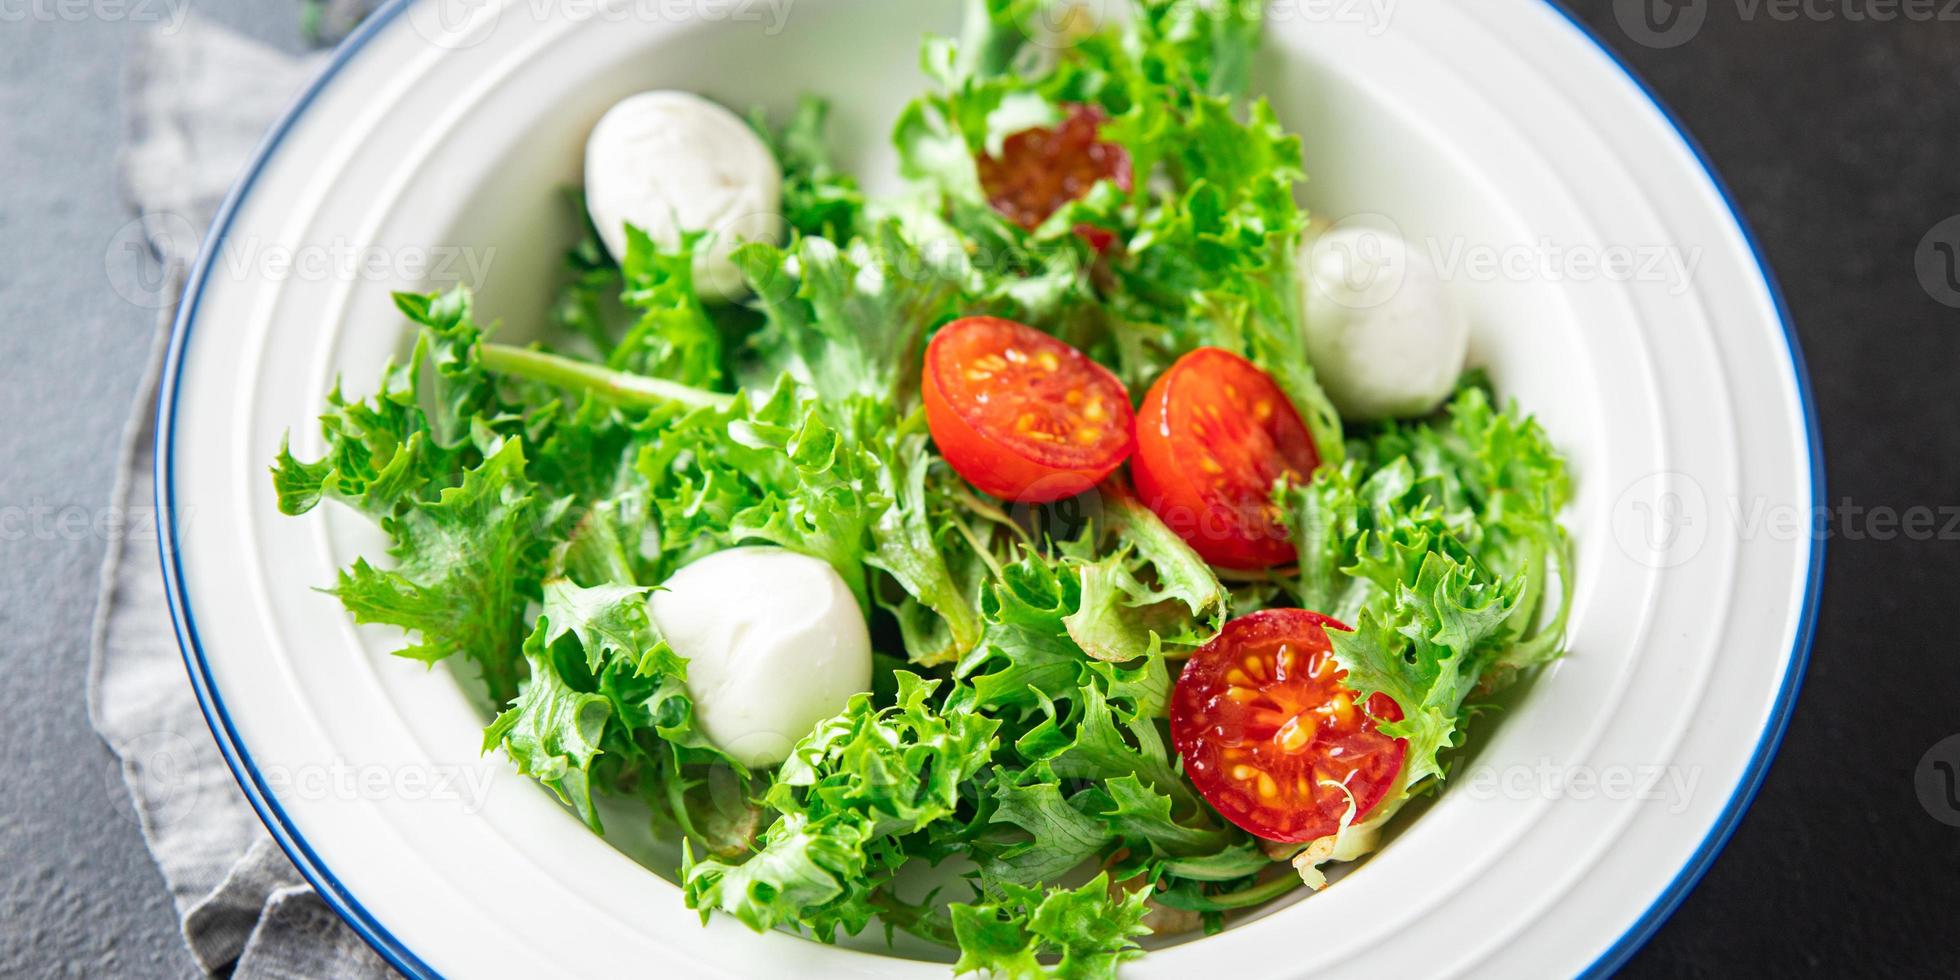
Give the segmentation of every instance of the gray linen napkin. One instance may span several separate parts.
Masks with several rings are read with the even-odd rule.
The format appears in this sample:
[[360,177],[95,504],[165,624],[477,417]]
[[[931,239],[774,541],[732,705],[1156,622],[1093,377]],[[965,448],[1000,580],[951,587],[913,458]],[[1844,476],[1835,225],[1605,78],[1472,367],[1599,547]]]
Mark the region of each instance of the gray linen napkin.
[[[152,540],[128,534],[112,541],[105,563],[93,636],[88,704],[94,726],[117,755],[149,847],[170,889],[190,951],[201,969],[242,978],[392,977],[393,970],[328,908],[273,842],[239,790],[213,741],[188,682],[163,595],[159,554]],[[128,129],[121,167],[124,194],[141,216],[145,238],[162,270],[155,296],[159,312],[153,355],[125,437],[114,503],[126,514],[150,514],[154,485],[152,473],[156,383],[174,309],[201,239],[225,192],[276,115],[320,65],[319,57],[291,58],[193,18],[174,33],[151,33],[132,51],[127,90]]]

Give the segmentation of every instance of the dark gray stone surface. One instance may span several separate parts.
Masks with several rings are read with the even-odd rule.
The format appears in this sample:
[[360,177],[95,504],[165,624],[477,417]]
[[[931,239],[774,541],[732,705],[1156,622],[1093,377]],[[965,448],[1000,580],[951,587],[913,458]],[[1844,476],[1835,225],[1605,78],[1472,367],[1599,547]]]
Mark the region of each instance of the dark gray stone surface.
[[[122,63],[131,38],[183,4],[174,1],[125,6],[10,3],[0,6],[0,695],[7,705],[0,712],[0,977],[178,976],[194,972],[160,877],[151,865],[110,754],[88,724],[84,694],[90,623],[106,539],[93,525],[108,506],[121,430],[148,351],[156,312],[123,299],[109,277],[133,283],[137,258],[121,250],[119,232],[131,217],[118,195],[114,163],[122,132]],[[195,13],[285,47],[299,49],[298,4],[215,0],[196,4]]]
[[[114,450],[148,343],[153,312],[122,299],[109,283],[132,269],[115,245],[128,216],[114,189],[122,62],[140,5],[95,4],[71,21],[51,1],[0,2],[0,276],[0,697],[0,976],[173,976],[190,972],[160,880],[150,865],[106,751],[88,726],[82,689],[103,538],[85,527],[108,503]],[[1584,0],[1578,12],[1675,107],[1723,172],[1785,287],[1811,364],[1829,461],[1831,502],[1898,509],[1960,505],[1959,314],[1933,301],[1914,276],[1914,252],[1933,225],[1960,210],[1960,170],[1951,158],[1960,129],[1960,28],[1941,0],[1922,8],[1933,20],[1867,16],[1900,9],[1881,0],[1832,0],[1788,7],[1774,0]],[[1803,699],[1777,766],[1729,849],[1627,972],[1654,976],[1960,974],[1951,928],[1960,900],[1960,831],[1936,821],[1914,796],[1914,772],[1929,747],[1960,729],[1960,667],[1949,618],[1960,575],[1960,547],[1936,530],[1907,539],[1843,510],[1834,518],[1825,612]],[[300,46],[296,3],[206,0],[195,11],[292,50]],[[1643,46],[1616,16],[1643,3],[1704,17],[1695,36],[1673,47]],[[180,0],[150,0],[147,10],[175,10]]]

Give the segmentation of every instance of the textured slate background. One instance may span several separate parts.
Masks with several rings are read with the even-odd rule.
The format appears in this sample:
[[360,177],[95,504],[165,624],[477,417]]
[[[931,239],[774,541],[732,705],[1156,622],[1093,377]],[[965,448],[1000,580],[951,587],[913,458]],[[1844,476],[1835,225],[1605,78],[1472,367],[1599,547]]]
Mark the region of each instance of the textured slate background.
[[[110,273],[127,278],[136,268],[117,247],[130,216],[118,196],[114,166],[122,131],[122,64],[131,37],[156,25],[123,16],[65,19],[53,4],[0,4],[0,509],[0,690],[8,707],[0,711],[0,976],[151,977],[194,973],[160,878],[149,861],[110,754],[87,723],[84,689],[89,630],[105,539],[62,522],[64,513],[94,518],[108,505],[120,435],[149,347],[155,312],[132,304],[111,287]],[[197,13],[297,51],[296,3],[199,2]],[[151,16],[182,5],[149,3]]]
[[[108,504],[114,448],[147,345],[152,313],[120,298],[108,281],[132,273],[117,237],[127,218],[112,179],[120,128],[120,70],[135,24],[128,14],[61,19],[52,3],[0,2],[0,516],[0,610],[0,976],[167,976],[192,972],[106,750],[88,727],[82,694],[88,629],[104,540],[60,523],[64,509],[92,516]],[[1960,312],[1935,302],[1915,275],[1915,253],[1936,223],[1960,211],[1960,25],[1929,6],[1931,18],[1882,20],[1888,0],[1811,0],[1791,18],[1777,0],[1677,0],[1686,25],[1703,16],[1698,33],[1670,47],[1642,44],[1635,0],[1582,0],[1577,13],[1654,85],[1715,159],[1783,282],[1809,360],[1826,441],[1831,503],[1871,509],[1960,506]],[[1907,537],[1846,509],[1833,524],[1824,612],[1805,691],[1780,757],[1757,803],[1705,880],[1627,971],[1638,976],[1728,976],[1838,971],[1899,976],[1960,974],[1960,829],[1938,822],[1915,793],[1915,772],[1933,744],[1960,731],[1960,658],[1949,621],[1960,583],[1960,546],[1939,531]],[[200,0],[195,11],[287,49],[300,48],[296,4]]]

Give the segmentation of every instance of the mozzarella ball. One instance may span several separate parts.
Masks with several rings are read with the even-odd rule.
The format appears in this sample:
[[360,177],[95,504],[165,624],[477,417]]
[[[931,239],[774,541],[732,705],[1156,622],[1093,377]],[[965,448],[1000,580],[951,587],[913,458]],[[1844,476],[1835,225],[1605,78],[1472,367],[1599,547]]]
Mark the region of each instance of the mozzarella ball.
[[871,689],[871,647],[864,616],[846,583],[826,561],[775,547],[737,547],[712,554],[682,567],[648,598],[649,614],[675,652],[688,661],[686,684],[700,729],[714,744],[747,767],[769,767],[784,761],[795,744],[821,721],[842,712],[851,696]]
[[1468,320],[1447,289],[1433,261],[1396,234],[1368,227],[1339,227],[1301,244],[1300,262],[1307,348],[1316,376],[1337,409],[1348,419],[1363,420],[1424,415],[1435,409],[1452,390],[1464,368],[1469,336]]
[[704,231],[711,235],[698,244],[693,266],[697,290],[704,299],[732,299],[744,293],[744,278],[729,256],[744,241],[776,242],[783,236],[784,223],[780,213],[782,174],[771,150],[743,120],[720,105],[686,91],[653,91],[630,96],[612,107],[599,121],[588,139],[585,158],[585,193],[589,214],[610,254],[623,262],[626,250],[626,223],[642,228],[654,242],[668,248],[679,246],[682,231]]

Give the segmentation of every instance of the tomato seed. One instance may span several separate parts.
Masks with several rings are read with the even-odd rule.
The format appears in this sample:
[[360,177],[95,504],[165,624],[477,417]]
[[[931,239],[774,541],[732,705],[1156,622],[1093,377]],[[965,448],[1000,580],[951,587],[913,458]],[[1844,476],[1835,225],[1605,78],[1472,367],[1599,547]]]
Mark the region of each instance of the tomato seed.
[[1277,732],[1276,739],[1282,748],[1290,752],[1296,752],[1310,743],[1314,728],[1310,725],[1302,724],[1302,718],[1296,715],[1285,723]]

